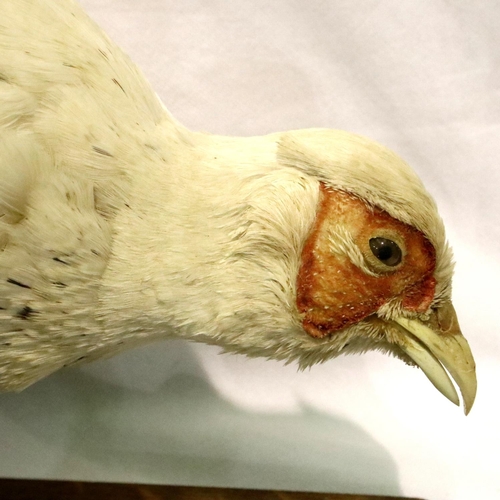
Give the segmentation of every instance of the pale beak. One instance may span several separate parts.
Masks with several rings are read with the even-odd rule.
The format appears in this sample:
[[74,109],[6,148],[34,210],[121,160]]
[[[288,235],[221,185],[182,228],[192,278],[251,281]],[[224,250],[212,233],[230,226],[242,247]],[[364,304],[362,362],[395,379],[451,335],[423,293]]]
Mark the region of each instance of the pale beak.
[[474,402],[477,385],[474,360],[469,345],[461,333],[456,314],[451,302],[447,302],[434,311],[427,322],[401,317],[394,320],[406,333],[400,346],[403,350],[423,371],[436,388],[451,401],[459,406],[459,398],[447,372],[453,377],[461,392],[464,404],[464,411],[467,416]]

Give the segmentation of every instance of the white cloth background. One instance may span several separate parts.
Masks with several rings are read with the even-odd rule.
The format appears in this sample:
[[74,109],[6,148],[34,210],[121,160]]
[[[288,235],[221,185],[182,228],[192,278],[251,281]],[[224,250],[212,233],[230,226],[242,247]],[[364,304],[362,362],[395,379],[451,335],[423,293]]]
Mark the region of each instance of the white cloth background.
[[257,135],[279,130],[312,127],[341,128],[367,135],[393,148],[413,166],[437,201],[457,258],[453,297],[463,330],[477,359],[479,389],[475,407],[467,418],[435,390],[420,371],[377,353],[338,359],[304,373],[278,363],[218,355],[218,349],[175,341],[156,344],[92,365],[55,374],[18,395],[0,396],[0,476],[126,481],[389,494],[445,500],[500,499],[498,400],[500,353],[498,326],[500,267],[499,181],[500,137],[500,4],[494,1],[450,2],[443,0],[317,0],[233,1],[211,0],[81,0],[88,13],[137,61],[172,114],[190,128],[234,135]]

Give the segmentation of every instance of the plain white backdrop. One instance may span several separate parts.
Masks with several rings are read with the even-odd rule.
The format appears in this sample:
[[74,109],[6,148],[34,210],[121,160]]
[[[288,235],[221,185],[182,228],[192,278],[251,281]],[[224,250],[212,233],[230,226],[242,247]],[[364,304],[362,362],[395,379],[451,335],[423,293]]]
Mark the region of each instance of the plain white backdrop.
[[401,495],[443,500],[500,499],[498,404],[500,353],[498,330],[500,267],[500,70],[500,4],[494,1],[450,2],[443,0],[307,0],[244,1],[200,0],[80,0],[87,11],[140,66],[173,116],[191,128],[229,135],[257,135],[280,130],[313,127],[340,128],[367,135],[394,149],[414,167],[438,202],[457,261],[453,298],[463,331],[476,357],[479,389],[475,407],[467,418],[433,388],[421,372],[380,354],[341,358],[303,373],[279,363],[218,354],[218,349],[172,340],[132,351],[110,360],[58,373],[18,395],[0,395],[0,476],[207,485]]

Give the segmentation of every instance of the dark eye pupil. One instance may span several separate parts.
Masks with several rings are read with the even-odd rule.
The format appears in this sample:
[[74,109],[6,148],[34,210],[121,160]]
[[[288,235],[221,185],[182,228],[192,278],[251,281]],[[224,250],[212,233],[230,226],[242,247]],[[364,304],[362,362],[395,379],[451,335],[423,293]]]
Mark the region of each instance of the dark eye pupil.
[[401,262],[402,256],[402,252],[400,248],[394,241],[385,238],[378,237],[372,238],[369,241],[370,248],[375,257],[385,264],[392,267],[397,265]]

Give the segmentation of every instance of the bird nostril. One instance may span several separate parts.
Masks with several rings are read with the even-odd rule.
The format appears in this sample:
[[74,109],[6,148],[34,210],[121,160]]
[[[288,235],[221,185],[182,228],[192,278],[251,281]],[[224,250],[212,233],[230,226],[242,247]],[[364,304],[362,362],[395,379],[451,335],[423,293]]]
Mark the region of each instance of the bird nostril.
[[437,322],[441,333],[446,334],[455,331],[459,328],[458,321],[455,311],[450,301],[436,309],[436,314]]

